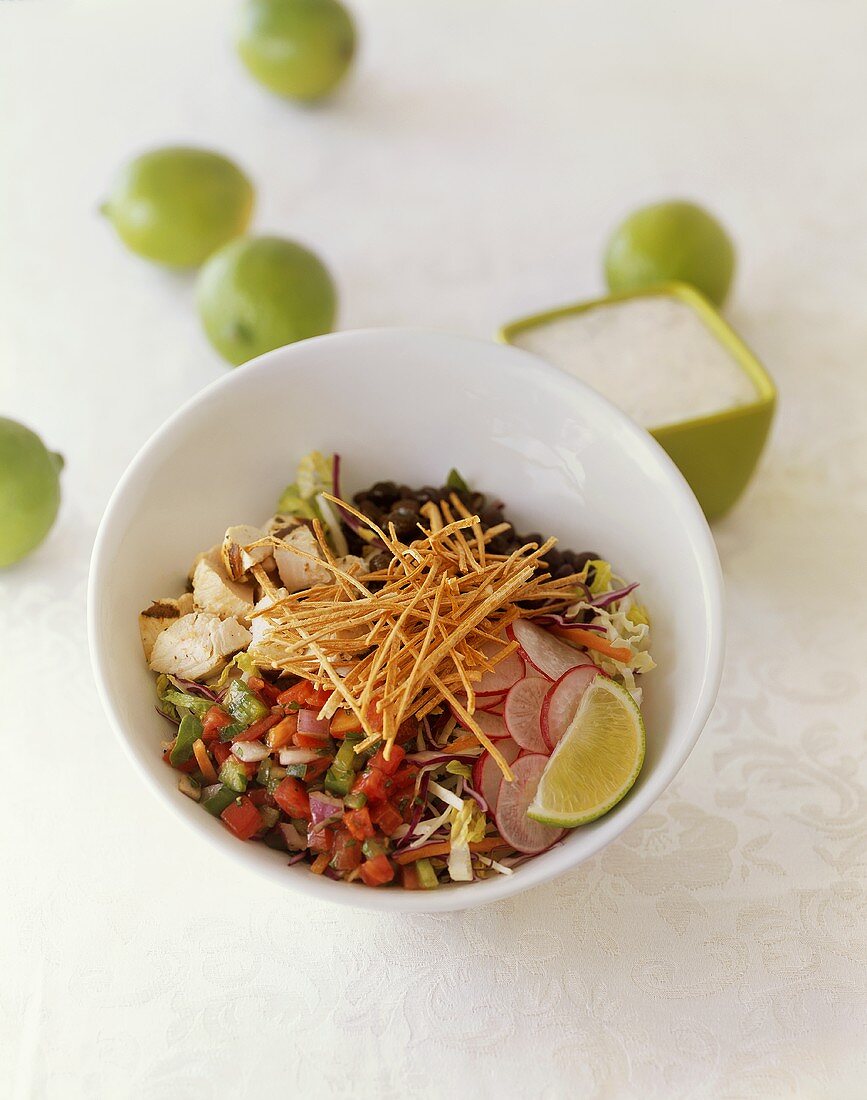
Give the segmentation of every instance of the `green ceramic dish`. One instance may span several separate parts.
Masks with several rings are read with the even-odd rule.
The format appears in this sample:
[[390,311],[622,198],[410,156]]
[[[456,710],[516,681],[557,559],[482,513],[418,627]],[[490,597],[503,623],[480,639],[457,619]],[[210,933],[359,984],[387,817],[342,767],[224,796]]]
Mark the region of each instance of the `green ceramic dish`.
[[744,491],[754,471],[767,438],[775,409],[777,393],[774,383],[755,356],[702,294],[686,284],[666,283],[644,290],[620,293],[560,308],[517,320],[502,327],[497,334],[499,341],[512,344],[520,333],[594,308],[634,298],[665,295],[678,299],[694,311],[710,331],[727,349],[755,386],[756,396],[754,402],[649,430],[678,466],[693,490],[708,519],[717,518],[730,509]]

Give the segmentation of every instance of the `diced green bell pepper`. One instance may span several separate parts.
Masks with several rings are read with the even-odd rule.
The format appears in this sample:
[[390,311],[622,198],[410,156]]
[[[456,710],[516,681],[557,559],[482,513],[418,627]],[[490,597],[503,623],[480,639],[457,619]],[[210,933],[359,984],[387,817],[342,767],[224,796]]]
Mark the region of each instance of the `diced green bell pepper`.
[[248,779],[244,765],[234,757],[230,755],[220,768],[219,778],[222,783],[237,793],[245,791],[247,786]]
[[214,816],[220,816],[225,809],[238,797],[238,793],[229,787],[224,786],[203,802],[203,807]]
[[[242,680],[234,680],[230,685],[222,701],[221,705],[236,721],[244,729],[270,713],[270,708],[251,691]],[[221,740],[230,740],[231,736],[225,737],[225,729],[221,734]]]
[[350,792],[356,773],[357,755],[354,751],[354,746],[358,738],[346,738],[337,753],[333,763],[325,775],[324,784],[326,790],[336,795],[345,796]]
[[201,737],[203,729],[201,722],[192,714],[188,713],[182,718],[179,728],[177,737],[169,755],[169,761],[174,767],[185,763],[193,756],[193,743]]
[[363,841],[362,850],[365,857],[369,859],[373,859],[377,856],[386,854],[386,848],[382,842],[373,838],[368,838]]
[[265,805],[258,808],[266,829],[271,829],[277,824],[280,818],[280,811],[275,807]]
[[271,794],[276,788],[288,773],[287,769],[282,767],[269,758],[266,758],[261,761],[256,777],[257,782],[266,788]]
[[211,700],[203,698],[169,687],[161,696],[163,703],[171,705],[178,709],[182,714],[185,709],[201,720],[214,704]]
[[427,889],[437,888],[439,885],[439,881],[429,859],[424,858],[416,861],[415,864],[417,870],[419,883],[422,888]]
[[350,791],[345,797],[345,805],[351,809],[359,809],[364,807],[367,803],[367,795],[362,791]]

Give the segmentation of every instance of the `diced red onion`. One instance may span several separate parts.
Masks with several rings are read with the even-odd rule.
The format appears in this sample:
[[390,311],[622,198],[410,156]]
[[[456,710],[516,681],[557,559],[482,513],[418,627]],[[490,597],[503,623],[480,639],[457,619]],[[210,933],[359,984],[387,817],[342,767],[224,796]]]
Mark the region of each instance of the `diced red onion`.
[[315,750],[292,748],[290,749],[281,749],[279,755],[279,761],[282,766],[310,763],[320,758]]
[[252,741],[237,741],[232,744],[231,749],[233,755],[239,760],[245,763],[258,762],[264,759],[270,755],[271,751],[265,744],[257,740]]
[[306,852],[307,844],[306,836],[302,835],[294,825],[290,823],[279,823],[278,827],[289,850]]
[[326,738],[329,736],[330,721],[326,719],[319,719],[317,710],[303,709],[298,712],[298,722],[297,729],[299,733]]
[[287,865],[291,866],[300,862],[305,859],[307,854],[306,850],[297,852],[290,857],[287,862]]
[[328,794],[324,792],[310,792],[311,825],[315,826],[326,819],[342,813],[344,809],[343,799]]

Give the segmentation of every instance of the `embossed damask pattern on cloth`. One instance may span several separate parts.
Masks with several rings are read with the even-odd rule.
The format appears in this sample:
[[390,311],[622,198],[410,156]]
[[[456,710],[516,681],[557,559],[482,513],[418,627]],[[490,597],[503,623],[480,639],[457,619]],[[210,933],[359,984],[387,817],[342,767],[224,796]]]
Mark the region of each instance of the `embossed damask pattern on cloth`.
[[[836,2],[765,3],[651,5],[635,0],[605,4],[357,0],[366,40],[353,93],[326,111],[295,113],[251,85],[227,51],[230,0],[130,1],[129,5],[5,3],[33,32],[0,35],[0,75],[16,82],[3,128],[13,170],[0,173],[6,219],[0,266],[0,411],[32,423],[67,457],[62,515],[51,540],[27,563],[0,576],[0,743],[3,763],[0,866],[0,1097],[27,1100],[197,1100],[268,1096],[509,1100],[855,1100],[867,1095],[867,790],[867,448],[864,400],[867,316],[864,5]],[[222,372],[197,329],[188,282],[131,260],[100,224],[95,208],[110,173],[133,147],[194,136],[238,156],[262,184],[262,224],[320,247],[339,277],[343,326],[414,323],[485,335],[509,317],[594,292],[604,226],[640,200],[677,191],[706,199],[736,231],[741,267],[729,316],[780,383],[780,414],[757,480],[739,506],[714,528],[728,587],[729,646],[719,703],[697,747],[669,792],[617,842],[566,877],[504,903],[463,914],[398,919],[311,904],[242,872],[184,830],[145,790],[110,732],[91,681],[84,624],[87,559],[106,498],[132,453],[176,405]]]

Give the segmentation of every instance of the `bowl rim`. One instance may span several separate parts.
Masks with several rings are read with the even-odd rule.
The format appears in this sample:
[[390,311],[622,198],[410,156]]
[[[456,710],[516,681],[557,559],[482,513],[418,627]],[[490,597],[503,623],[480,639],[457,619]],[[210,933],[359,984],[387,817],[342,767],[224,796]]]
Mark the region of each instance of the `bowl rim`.
[[736,406],[724,407],[716,411],[650,426],[644,429],[657,439],[662,432],[665,438],[709,424],[715,425],[760,412],[770,415],[776,406],[778,393],[775,383],[756,355],[707,298],[693,286],[679,281],[667,281],[643,288],[618,292],[556,307],[507,322],[496,331],[496,340],[517,348],[514,338],[522,333],[545,326],[555,321],[621,302],[642,298],[667,297],[680,301],[694,312],[710,333],[731,355],[736,364],[755,386],[756,399]]
[[[708,523],[688,483],[660,444],[601,394],[527,350],[509,346],[509,353],[526,359],[528,368],[549,375],[567,389],[580,389],[586,401],[607,407],[664,474],[697,561],[708,623],[707,657],[689,731],[664,771],[657,767],[623,807],[623,812],[594,834],[594,844],[580,857],[549,861],[547,866],[532,859],[522,866],[519,874],[431,892],[398,890],[348,889],[346,884],[318,876],[285,874],[286,867],[278,861],[266,867],[248,858],[244,845],[225,843],[229,841],[197,820],[180,799],[172,799],[134,754],[132,733],[128,732],[114,701],[109,672],[109,655],[105,652],[98,627],[98,603],[113,561],[108,551],[130,487],[147,465],[158,458],[164,441],[173,435],[192,411],[213,400],[215,395],[247,383],[248,371],[280,370],[283,359],[291,360],[299,348],[397,339],[440,342],[453,347],[501,346],[491,340],[418,327],[396,326],[346,330],[317,337],[273,350],[214,380],[183,403],[150,435],[126,467],[109,498],[95,538],[88,577],[87,628],[91,666],[102,706],[128,760],[158,801],[190,829],[237,864],[291,892],[360,909],[384,912],[432,913],[465,910],[509,897],[551,880],[597,854],[645,813],[676,777],[694,747],[713,708],[722,676],[725,648],[724,585],[718,554]],[[564,855],[568,848],[554,849]]]

